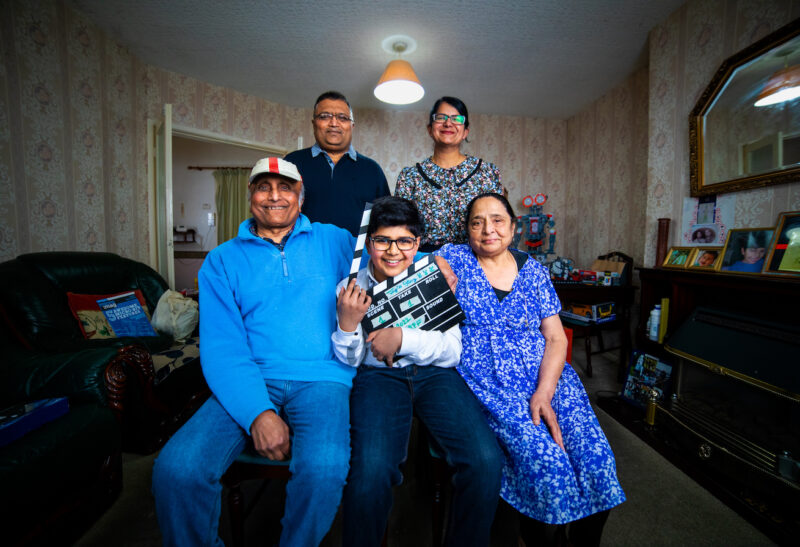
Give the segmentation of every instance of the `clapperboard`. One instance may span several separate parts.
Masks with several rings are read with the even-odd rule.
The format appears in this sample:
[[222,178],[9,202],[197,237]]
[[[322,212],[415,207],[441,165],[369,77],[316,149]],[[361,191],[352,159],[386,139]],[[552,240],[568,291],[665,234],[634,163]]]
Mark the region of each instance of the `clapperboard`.
[[462,321],[465,317],[443,274],[436,264],[432,255],[428,255],[410,266],[407,270],[374,286],[368,293],[373,300],[361,323],[364,332],[369,333],[379,328],[394,327],[419,328],[425,330],[438,330],[443,332]]
[[[376,285],[367,291],[373,301],[360,324],[366,334],[378,329],[388,327],[401,327],[445,331],[463,320],[465,316],[432,255],[428,255],[413,264],[403,272]],[[372,203],[367,202],[363,213],[350,271],[348,282],[357,276],[366,239],[366,235],[371,214]]]

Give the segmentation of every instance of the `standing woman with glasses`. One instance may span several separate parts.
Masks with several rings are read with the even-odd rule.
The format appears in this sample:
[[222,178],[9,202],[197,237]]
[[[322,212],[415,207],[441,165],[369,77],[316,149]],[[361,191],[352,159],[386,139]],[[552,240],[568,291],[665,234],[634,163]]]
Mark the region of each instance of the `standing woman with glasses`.
[[485,192],[503,193],[500,172],[494,164],[462,153],[460,147],[469,135],[469,115],[466,105],[458,98],[446,96],[435,101],[428,120],[428,132],[434,143],[433,155],[422,162],[404,168],[398,177],[395,195],[414,201],[423,216],[425,231],[420,251],[431,252],[446,243],[465,243],[467,239],[463,224],[463,218],[466,207],[472,198]]

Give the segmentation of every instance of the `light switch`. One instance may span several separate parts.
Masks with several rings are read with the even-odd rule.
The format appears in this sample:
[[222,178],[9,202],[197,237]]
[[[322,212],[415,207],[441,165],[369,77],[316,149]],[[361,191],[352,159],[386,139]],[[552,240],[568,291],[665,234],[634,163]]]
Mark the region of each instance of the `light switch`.
[[216,213],[214,212],[209,212],[208,215],[208,226],[212,227],[215,226],[216,222]]

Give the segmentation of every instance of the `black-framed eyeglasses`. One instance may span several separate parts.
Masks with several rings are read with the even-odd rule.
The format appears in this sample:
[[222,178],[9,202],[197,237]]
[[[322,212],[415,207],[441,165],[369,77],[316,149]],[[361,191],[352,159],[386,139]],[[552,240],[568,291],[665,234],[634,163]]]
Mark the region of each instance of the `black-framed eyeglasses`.
[[445,123],[448,119],[454,124],[459,125],[463,125],[467,118],[463,115],[449,115],[440,113],[436,113],[432,115],[432,121],[435,123]]
[[399,251],[408,251],[413,249],[416,244],[416,238],[404,237],[396,239],[392,239],[380,236],[376,237],[370,237],[374,249],[381,251],[389,250],[393,242],[395,243]]
[[314,119],[326,122],[330,122],[334,118],[341,123],[345,123],[353,121],[348,115],[340,113],[336,114],[326,112],[322,112],[314,116]]

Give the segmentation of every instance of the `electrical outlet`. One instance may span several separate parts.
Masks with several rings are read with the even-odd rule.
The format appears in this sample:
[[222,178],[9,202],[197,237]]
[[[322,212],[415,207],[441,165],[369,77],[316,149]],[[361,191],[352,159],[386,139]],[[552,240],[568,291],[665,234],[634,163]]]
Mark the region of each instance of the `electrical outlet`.
[[211,227],[215,226],[216,222],[216,213],[214,212],[209,212],[208,215],[208,226]]

